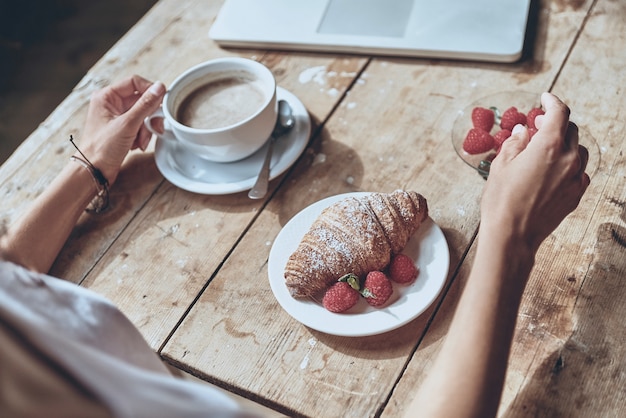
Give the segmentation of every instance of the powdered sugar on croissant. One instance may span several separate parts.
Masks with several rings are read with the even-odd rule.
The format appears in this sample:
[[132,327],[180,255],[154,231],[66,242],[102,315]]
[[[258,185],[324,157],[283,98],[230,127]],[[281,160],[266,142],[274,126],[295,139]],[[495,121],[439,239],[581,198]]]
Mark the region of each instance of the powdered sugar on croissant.
[[362,276],[371,271],[384,269],[389,263],[392,255],[401,252],[410,238],[428,216],[427,199],[415,192],[398,190],[392,193],[373,193],[359,197],[348,197],[324,209],[301,240],[299,246],[289,258],[286,265],[284,274],[287,286],[292,296],[298,298],[313,296],[324,290],[344,274],[351,273]]

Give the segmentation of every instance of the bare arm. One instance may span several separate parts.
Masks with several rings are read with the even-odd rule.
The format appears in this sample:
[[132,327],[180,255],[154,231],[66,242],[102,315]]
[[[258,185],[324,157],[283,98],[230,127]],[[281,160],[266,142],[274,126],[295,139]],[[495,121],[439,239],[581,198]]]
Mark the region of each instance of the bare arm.
[[[69,162],[45,191],[40,194],[26,212],[15,222],[9,228],[6,235],[0,241],[0,251],[4,258],[36,271],[45,272],[49,270],[80,216],[98,190],[89,171],[76,162]],[[152,83],[138,76],[134,76],[97,92],[92,97],[85,127],[79,146],[87,158],[100,170],[111,186],[115,181],[122,163],[129,150],[135,148],[145,149],[150,139],[149,133],[143,129],[143,119],[157,109],[165,92],[165,88],[162,83]]]
[[499,404],[520,301],[540,244],[578,204],[589,183],[589,176],[584,172],[588,157],[587,150],[579,146],[577,127],[568,121],[569,109],[553,95],[544,93],[541,100],[546,113],[538,122],[539,130],[530,143],[525,128],[515,130],[515,134],[505,142],[500,154],[493,162],[481,203],[481,225],[475,261],[455,314],[448,334],[432,368],[405,416],[453,417],[487,417],[496,415]]

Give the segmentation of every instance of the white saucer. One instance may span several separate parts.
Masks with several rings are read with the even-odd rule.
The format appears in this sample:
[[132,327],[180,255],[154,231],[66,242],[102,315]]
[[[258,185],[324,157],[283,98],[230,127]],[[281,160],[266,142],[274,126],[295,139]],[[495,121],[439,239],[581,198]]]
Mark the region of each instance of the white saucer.
[[435,300],[441,291],[446,281],[449,265],[449,249],[444,234],[437,224],[429,217],[411,238],[402,252],[408,255],[413,259],[420,272],[415,282],[409,285],[400,285],[393,282],[394,292],[389,303],[382,308],[371,307],[363,298],[354,307],[343,313],[333,313],[327,310],[319,303],[310,299],[296,299],[291,296],[285,283],[284,271],[288,258],[298,246],[303,236],[324,208],[348,196],[364,196],[366,192],[359,192],[332,196],[312,204],[293,217],[281,230],[275,240],[270,252],[268,263],[269,282],[275,297],[283,309],[296,320],[311,328],[328,334],[351,337],[375,335],[395,329],[411,321],[425,311]]
[[[239,161],[228,163],[219,163],[206,160],[184,149],[179,143],[157,137],[155,149],[155,159],[158,169],[166,179],[176,186],[188,191],[203,194],[217,195],[235,193],[251,189],[256,179],[266,154],[267,144],[251,156]],[[291,105],[296,124],[290,131],[274,143],[270,175],[270,181],[284,172],[294,163],[304,150],[308,142],[311,128],[310,117],[303,103],[292,93],[278,86],[277,91],[277,100],[285,100]]]

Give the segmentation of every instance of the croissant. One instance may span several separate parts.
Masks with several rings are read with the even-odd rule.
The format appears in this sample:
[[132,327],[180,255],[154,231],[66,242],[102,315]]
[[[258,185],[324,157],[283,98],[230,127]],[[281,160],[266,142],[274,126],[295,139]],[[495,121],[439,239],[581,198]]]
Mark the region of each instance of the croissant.
[[360,197],[347,197],[324,209],[303,237],[297,248],[290,256],[286,264],[284,275],[288,290],[294,298],[303,298],[313,296],[324,290],[345,274],[352,273],[360,277],[371,271],[384,269],[390,262],[392,255],[401,252],[411,237],[428,215],[427,200],[416,192],[398,190],[392,193],[374,193]]

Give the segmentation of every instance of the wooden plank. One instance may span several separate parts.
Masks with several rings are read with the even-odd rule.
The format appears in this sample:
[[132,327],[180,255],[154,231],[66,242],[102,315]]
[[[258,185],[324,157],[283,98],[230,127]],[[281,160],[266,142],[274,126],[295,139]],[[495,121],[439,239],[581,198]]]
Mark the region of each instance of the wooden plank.
[[[225,395],[229,397],[239,404],[239,407],[252,416],[258,416],[266,418],[284,418],[286,416],[263,406],[246,398],[239,396],[227,391],[222,391]],[[212,385],[211,385],[204,381],[179,369],[168,365],[168,368],[172,374],[178,378],[203,385],[207,385],[220,392],[221,389]]]

